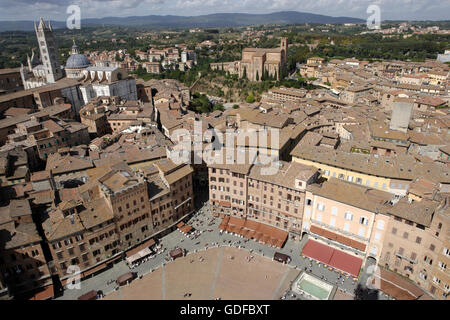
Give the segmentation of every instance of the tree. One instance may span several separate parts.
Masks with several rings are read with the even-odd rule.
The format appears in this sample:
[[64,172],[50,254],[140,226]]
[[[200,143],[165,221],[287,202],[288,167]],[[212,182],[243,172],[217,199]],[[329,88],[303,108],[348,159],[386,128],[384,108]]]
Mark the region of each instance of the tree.
[[225,109],[223,105],[221,104],[216,104],[215,106],[214,104],[213,111],[217,110],[224,111]]
[[144,70],[141,64],[139,64],[137,69],[136,72],[138,75],[141,75],[146,73],[145,68]]
[[257,69],[256,74],[256,81],[259,81],[259,73]]
[[239,105],[235,104],[233,105],[233,109],[238,109],[239,107]]
[[244,66],[243,77],[243,78],[247,78],[247,71],[246,66]]
[[115,56],[115,61],[123,61],[123,60],[117,52]]
[[249,103],[254,103],[255,101],[255,99],[252,93],[250,93],[246,98],[246,102]]

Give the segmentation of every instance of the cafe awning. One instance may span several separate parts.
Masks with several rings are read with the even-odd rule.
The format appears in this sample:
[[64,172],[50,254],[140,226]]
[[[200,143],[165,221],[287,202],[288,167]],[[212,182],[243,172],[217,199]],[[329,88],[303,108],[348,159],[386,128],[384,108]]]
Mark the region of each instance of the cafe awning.
[[78,300],[96,300],[97,298],[97,292],[94,290],[92,290],[78,297]]
[[184,225],[184,226],[180,228],[180,231],[186,234],[192,231],[193,227],[189,225],[185,224],[187,225]]
[[331,258],[333,254],[334,249],[328,246],[313,240],[308,240],[302,251],[302,255],[309,257],[313,259],[321,262],[328,265]]
[[103,269],[106,268],[107,264],[106,261],[105,263],[101,263],[101,264],[92,268],[88,270],[83,272],[82,274],[82,278],[83,278],[94,273]]
[[138,246],[132,249],[127,251],[126,254],[127,257],[130,257],[136,254],[145,249],[147,249],[152,246],[155,245],[155,240],[153,239],[149,239]]
[[152,254],[152,251],[147,247],[138,252],[133,255],[126,258],[128,264],[131,264],[136,261],[144,257],[148,256]]
[[290,256],[287,255],[279,252],[275,252],[274,256],[274,260],[284,263],[288,263],[291,259]]
[[185,223],[181,221],[182,222],[180,222],[176,225],[178,229],[181,229],[185,224]]
[[173,250],[168,254],[174,259],[175,259],[179,257],[182,257],[183,256],[183,252],[181,248],[178,248]]
[[34,296],[29,299],[31,300],[45,300],[50,299],[54,297],[54,290],[53,285],[50,285],[46,287],[41,291],[37,292]]
[[302,255],[309,257],[322,263],[349,274],[355,277],[359,276],[359,272],[362,264],[362,259],[359,258],[352,255],[313,240],[308,240],[302,251]]
[[124,274],[117,278],[116,283],[120,285],[124,285],[128,283],[126,282],[131,282],[134,278],[134,274],[131,272],[127,272],[129,273]]
[[362,263],[362,259],[356,257],[339,250],[335,249],[332,257],[329,264],[333,267],[337,269],[345,272],[355,277],[358,277],[361,267]]

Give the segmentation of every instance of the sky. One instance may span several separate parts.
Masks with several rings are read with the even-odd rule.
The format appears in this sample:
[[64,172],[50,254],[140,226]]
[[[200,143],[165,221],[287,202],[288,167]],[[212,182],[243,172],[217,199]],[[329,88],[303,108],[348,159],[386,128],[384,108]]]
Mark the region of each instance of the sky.
[[366,19],[372,14],[366,12],[369,5],[375,4],[379,6],[382,20],[448,20],[450,16],[450,0],[0,0],[0,20],[32,20],[36,21],[41,17],[47,20],[65,21],[71,14],[66,12],[69,5],[79,5],[82,18],[118,17],[154,15],[169,15],[192,16],[215,13],[267,13],[281,11],[296,11],[335,16],[346,16]]

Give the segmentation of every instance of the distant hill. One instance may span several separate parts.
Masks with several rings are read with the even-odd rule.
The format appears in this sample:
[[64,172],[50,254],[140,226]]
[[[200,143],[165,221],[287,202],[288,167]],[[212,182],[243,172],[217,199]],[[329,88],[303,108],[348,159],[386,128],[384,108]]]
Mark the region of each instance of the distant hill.
[[[326,24],[361,23],[366,22],[362,19],[347,17],[337,17],[292,11],[285,11],[266,14],[225,13],[223,13],[195,16],[175,16],[169,15],[163,16],[157,15],[141,16],[119,17],[111,17],[87,19],[82,19],[81,25],[88,25],[142,26],[158,28],[179,28],[183,27],[187,28],[194,27],[206,28],[213,27],[232,27],[252,25],[275,24],[315,23]],[[0,21],[0,32],[5,31],[33,31],[33,21]],[[52,21],[53,28],[65,28],[67,24],[63,21]]]

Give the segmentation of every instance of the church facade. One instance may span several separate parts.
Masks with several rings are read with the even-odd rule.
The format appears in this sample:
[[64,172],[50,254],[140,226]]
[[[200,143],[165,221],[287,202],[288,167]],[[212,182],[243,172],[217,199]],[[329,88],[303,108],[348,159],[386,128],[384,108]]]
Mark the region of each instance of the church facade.
[[251,81],[260,81],[269,77],[273,79],[280,80],[281,74],[287,65],[288,41],[286,37],[281,37],[280,48],[245,48],[242,52],[242,58],[240,61],[211,63],[211,69],[227,71],[231,74],[238,74],[240,78],[247,78]]
[[239,77],[246,77],[252,81],[259,81],[268,76],[278,80],[280,79],[280,73],[282,72],[282,68],[286,67],[287,61],[287,55],[288,47],[287,38],[282,37],[280,47],[275,49],[257,48],[247,48],[243,49],[242,56],[239,66]]

